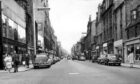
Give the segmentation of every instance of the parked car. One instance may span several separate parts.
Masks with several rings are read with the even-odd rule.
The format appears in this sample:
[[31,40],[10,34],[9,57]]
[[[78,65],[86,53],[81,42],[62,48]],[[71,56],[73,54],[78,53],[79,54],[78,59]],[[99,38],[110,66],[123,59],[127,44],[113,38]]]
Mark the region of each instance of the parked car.
[[80,57],[79,58],[80,61],[85,61],[86,59],[84,55],[84,53],[81,53]]
[[121,58],[118,56],[114,54],[108,54],[107,56],[107,60],[105,64],[110,65],[116,65],[120,66],[121,64]]
[[60,61],[59,57],[54,57],[54,63],[58,63],[56,62]]
[[105,63],[107,59],[107,55],[103,54],[101,55],[100,56],[97,60],[97,63],[102,64],[104,64]]
[[78,56],[72,56],[72,60],[78,60]]
[[97,55],[93,55],[92,58],[92,62],[97,62],[98,58],[98,56]]
[[34,65],[33,63],[34,68],[46,67],[50,67],[51,66],[51,62],[47,60],[49,59],[49,58],[46,53],[39,53],[41,54],[37,54],[35,60]]
[[87,59],[83,56],[80,56],[79,60],[81,61],[85,61]]

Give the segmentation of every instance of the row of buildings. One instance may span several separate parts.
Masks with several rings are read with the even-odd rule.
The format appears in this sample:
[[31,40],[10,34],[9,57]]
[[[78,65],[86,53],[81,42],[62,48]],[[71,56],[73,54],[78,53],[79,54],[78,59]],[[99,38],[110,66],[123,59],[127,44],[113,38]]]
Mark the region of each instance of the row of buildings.
[[61,46],[59,42],[58,43],[57,38],[54,34],[54,31],[51,25],[50,19],[49,16],[48,0],[0,0],[0,67],[2,70],[3,66],[3,55],[6,53],[10,53],[15,51],[18,53],[16,54],[21,54],[30,53],[30,57],[28,58],[33,61],[38,50],[50,51],[54,54],[58,56],[60,54],[61,50]]
[[140,1],[138,0],[103,0],[103,1],[98,7],[98,11],[96,14],[96,20],[92,21],[90,16],[87,27],[87,33],[85,37],[82,37],[80,41],[76,44],[73,46],[79,46],[82,48],[78,49],[73,47],[73,51],[79,50],[79,52],[87,54],[86,57],[87,59],[91,59],[91,57],[95,55],[95,54],[99,56],[101,54],[107,53],[112,54],[118,54],[122,56],[123,60],[123,62],[127,63],[128,62],[128,58],[127,57],[131,50],[132,51],[133,49],[134,55],[134,59],[136,64],[140,64]]

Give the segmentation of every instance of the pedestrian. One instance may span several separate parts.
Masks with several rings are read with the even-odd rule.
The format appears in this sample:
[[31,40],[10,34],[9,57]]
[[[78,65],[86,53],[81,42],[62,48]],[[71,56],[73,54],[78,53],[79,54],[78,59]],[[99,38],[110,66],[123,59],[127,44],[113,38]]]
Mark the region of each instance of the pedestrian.
[[22,63],[25,68],[26,62],[26,54],[23,54],[22,59]]
[[26,56],[26,63],[28,69],[29,67],[29,53],[27,53]]
[[132,68],[134,63],[134,54],[132,49],[130,53],[128,56],[129,64],[130,64],[130,68]]
[[13,65],[14,69],[14,72],[18,72],[19,59],[17,53],[16,55],[16,51],[14,51],[13,55],[13,59],[14,67]]
[[11,72],[12,66],[12,59],[11,54],[6,54],[6,57],[4,59],[5,65],[5,69],[8,70],[9,74]]

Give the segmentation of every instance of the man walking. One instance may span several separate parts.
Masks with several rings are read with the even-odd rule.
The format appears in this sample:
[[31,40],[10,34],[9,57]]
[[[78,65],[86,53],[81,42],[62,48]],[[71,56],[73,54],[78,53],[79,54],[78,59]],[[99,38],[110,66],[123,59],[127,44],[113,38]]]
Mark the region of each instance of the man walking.
[[28,69],[29,67],[29,53],[27,53],[26,56],[26,63]]
[[14,67],[13,65],[14,69],[14,72],[18,72],[18,67],[19,61],[18,54],[17,56],[16,51],[14,51],[13,55],[13,59]]

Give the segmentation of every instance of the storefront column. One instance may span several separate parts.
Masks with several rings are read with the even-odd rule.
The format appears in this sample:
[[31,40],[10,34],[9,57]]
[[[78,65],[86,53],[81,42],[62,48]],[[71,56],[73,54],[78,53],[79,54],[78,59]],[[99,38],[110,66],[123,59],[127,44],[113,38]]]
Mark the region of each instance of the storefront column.
[[3,69],[4,66],[3,61],[3,46],[2,33],[2,12],[1,14],[2,10],[1,7],[2,9],[1,4],[1,0],[0,2],[0,69]]

